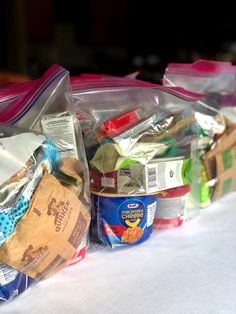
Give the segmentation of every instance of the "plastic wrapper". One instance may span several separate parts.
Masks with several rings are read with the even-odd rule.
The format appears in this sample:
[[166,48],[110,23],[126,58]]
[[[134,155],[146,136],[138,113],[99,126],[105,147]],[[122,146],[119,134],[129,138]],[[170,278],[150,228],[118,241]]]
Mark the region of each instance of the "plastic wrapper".
[[0,185],[0,300],[4,301],[12,298],[26,289],[33,283],[51,276],[67,264],[83,241],[90,225],[90,215],[82,197],[78,197],[78,191],[77,182],[81,185],[83,180],[75,170],[75,160],[70,157],[64,157],[51,138],[39,133],[6,125],[0,123],[0,162],[1,166]]
[[[72,91],[76,107],[77,116],[81,123],[90,170],[90,179],[93,209],[92,216],[92,237],[95,242],[102,243],[111,247],[134,245],[142,242],[150,236],[155,218],[171,218],[173,228],[177,226],[175,220],[179,221],[179,226],[186,219],[190,219],[198,214],[199,209],[194,199],[191,199],[189,191],[194,184],[193,170],[192,163],[197,164],[196,151],[198,138],[201,127],[196,116],[196,112],[203,113],[210,110],[198,101],[194,93],[187,93],[135,80],[124,78],[101,77],[97,78],[81,78],[77,79],[77,84],[72,84]],[[170,189],[176,190],[184,186],[182,193],[171,199],[174,209],[169,217],[171,210],[167,210],[166,206],[158,206],[158,200],[164,195],[170,195]]]

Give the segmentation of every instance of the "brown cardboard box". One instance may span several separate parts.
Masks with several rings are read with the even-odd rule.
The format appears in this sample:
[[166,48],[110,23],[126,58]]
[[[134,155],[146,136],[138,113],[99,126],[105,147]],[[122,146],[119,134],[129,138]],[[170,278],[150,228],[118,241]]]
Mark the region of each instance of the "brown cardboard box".
[[234,190],[236,190],[236,145],[231,148],[226,150],[221,153],[216,155],[216,161],[217,181],[214,189],[213,196],[213,200],[219,199],[222,196]]
[[207,175],[209,180],[216,179],[216,183],[214,187],[213,194],[213,201],[219,198],[225,194],[231,191],[236,190],[236,125],[231,125],[223,135],[217,142],[216,147],[205,155],[204,162],[205,167]]
[[[217,142],[217,143],[214,149],[206,153],[205,157],[204,158],[204,163],[206,170],[207,175],[209,180],[216,178],[221,172],[217,172],[216,157],[217,155],[226,151],[236,145],[236,125],[231,125],[227,130],[220,138]],[[218,168],[218,170],[222,170],[220,169]]]

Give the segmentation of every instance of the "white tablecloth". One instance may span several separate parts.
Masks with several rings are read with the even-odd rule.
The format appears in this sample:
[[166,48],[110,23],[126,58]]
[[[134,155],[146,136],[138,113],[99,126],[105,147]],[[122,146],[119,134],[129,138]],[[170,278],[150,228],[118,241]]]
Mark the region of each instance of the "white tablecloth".
[[229,195],[202,212],[200,217],[187,223],[183,227],[153,236],[150,240],[134,248],[110,252],[105,250],[88,254],[82,262],[61,272],[49,280],[43,281],[33,287],[10,303],[0,306],[0,314],[34,313],[38,314],[68,314],[73,313],[80,314],[121,314],[147,314],[208,314],[236,314],[236,193]]

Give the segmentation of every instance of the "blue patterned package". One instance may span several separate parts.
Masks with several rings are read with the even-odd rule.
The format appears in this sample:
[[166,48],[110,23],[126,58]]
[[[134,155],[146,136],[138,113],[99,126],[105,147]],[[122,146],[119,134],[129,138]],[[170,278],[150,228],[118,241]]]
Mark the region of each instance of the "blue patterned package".
[[5,264],[0,264],[0,302],[6,301],[11,299],[21,293],[25,291],[34,281],[33,279],[17,271],[9,266]]

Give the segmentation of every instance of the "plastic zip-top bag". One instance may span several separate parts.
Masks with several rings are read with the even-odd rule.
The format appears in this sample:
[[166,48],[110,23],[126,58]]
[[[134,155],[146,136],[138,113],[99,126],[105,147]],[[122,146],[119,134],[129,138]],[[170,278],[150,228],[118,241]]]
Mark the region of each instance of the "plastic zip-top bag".
[[187,90],[194,92],[201,93],[205,93],[230,94],[235,91],[235,80],[236,68],[229,62],[225,62],[206,60],[199,60],[191,64],[170,63],[167,67],[163,79],[163,85],[168,86],[175,86],[182,87]]
[[[89,180],[87,163],[80,126],[74,114],[73,101],[70,90],[70,80],[68,71],[57,65],[53,65],[39,80],[18,84],[16,89],[10,87],[0,94],[0,104],[3,99],[3,94],[8,100],[3,109],[0,105],[0,121],[6,123],[34,130],[50,136],[54,140],[59,151],[63,158],[64,166],[64,176],[60,179],[66,183],[68,179],[67,174],[73,177],[73,189],[85,206],[90,210],[89,197]],[[70,262],[72,264],[82,259],[86,251],[88,244],[88,233]],[[11,96],[16,96],[13,100],[9,100]]]
[[[213,105],[225,121],[225,126],[220,132],[209,134],[205,134],[199,143],[200,177],[200,196],[199,200],[202,208],[209,205],[212,201],[217,199],[229,192],[236,189],[234,170],[235,161],[234,159],[235,141],[233,141],[236,118],[236,82],[235,78],[236,72],[236,67],[228,62],[219,62],[213,61],[201,60],[193,64],[170,64],[166,70],[163,81],[165,85],[172,85],[184,87],[191,91],[201,91],[207,94],[206,101],[208,104]],[[207,119],[204,123],[213,131],[217,126],[214,121]]]
[[200,60],[192,64],[178,64],[170,63],[166,69],[163,79],[163,85],[168,86],[181,87],[193,92],[205,93],[207,96],[207,103],[218,109],[231,121],[235,123],[236,121],[236,78],[235,80],[236,72],[236,67],[229,62],[204,60]]
[[206,60],[199,60],[192,64],[175,64],[173,63],[169,64],[165,71],[163,79],[163,84],[166,86],[176,86],[181,87],[193,92],[205,93],[207,96],[207,103],[218,109],[230,120],[235,123],[236,121],[236,112],[235,108],[236,104],[236,82],[235,78],[236,72],[236,67],[229,62],[225,62]]
[[[167,227],[173,227],[181,225],[185,218],[197,215],[198,209],[189,196],[190,187],[195,187],[192,164],[197,165],[195,150],[200,128],[195,114],[197,110],[202,112],[211,110],[202,103],[195,101],[205,96],[164,87],[128,78],[119,78],[106,76],[96,77],[77,77],[77,83],[72,81],[72,92],[75,103],[77,116],[81,123],[90,171],[90,182],[93,211],[92,216],[92,234],[93,240],[112,247],[138,244],[149,238],[154,224],[156,228]],[[197,181],[199,173],[195,171]]]
[[86,235],[90,222],[90,215],[86,206],[75,192],[75,183],[79,176],[71,165],[65,161],[62,153],[50,137],[24,129],[21,129],[0,123],[0,162],[1,166],[0,183],[0,290],[0,300],[4,301],[12,298],[27,289],[30,284],[51,276],[67,265]]

